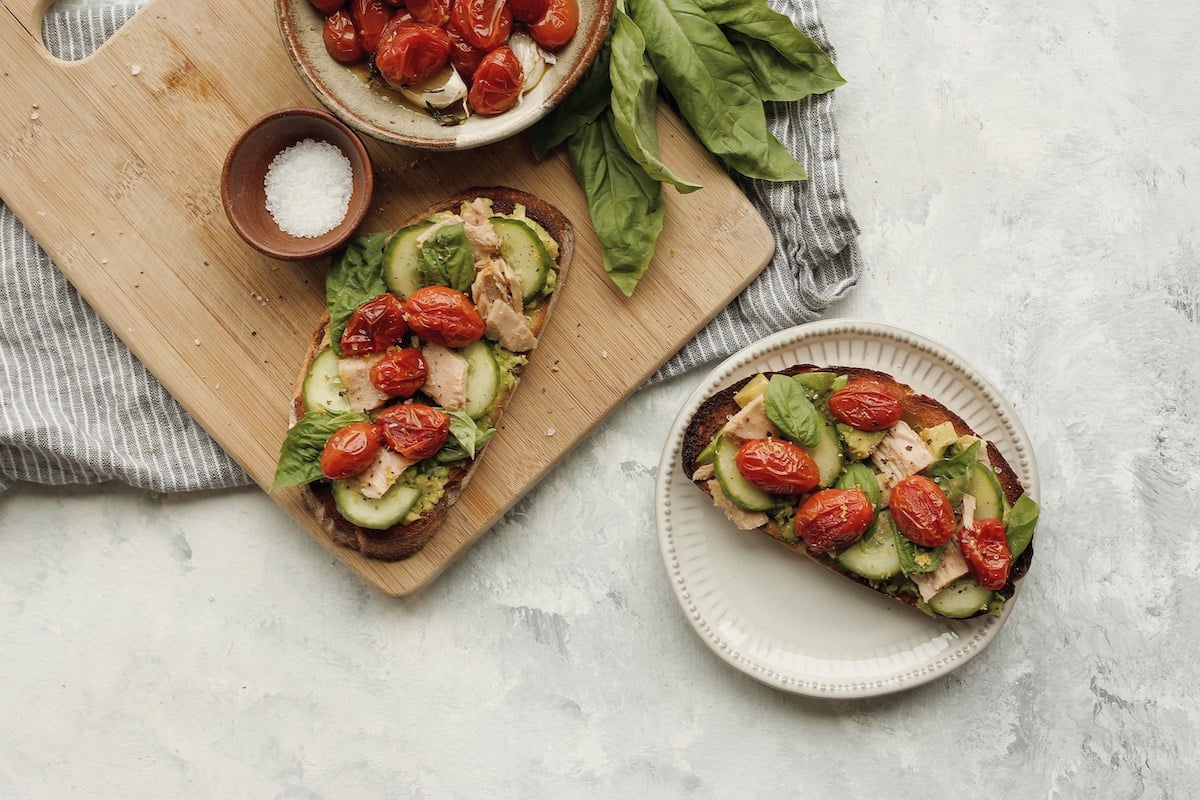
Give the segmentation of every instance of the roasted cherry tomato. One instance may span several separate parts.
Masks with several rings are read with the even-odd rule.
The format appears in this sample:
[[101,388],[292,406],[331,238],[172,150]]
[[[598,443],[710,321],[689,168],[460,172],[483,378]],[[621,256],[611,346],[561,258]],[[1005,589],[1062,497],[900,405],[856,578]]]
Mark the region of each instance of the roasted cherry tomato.
[[953,535],[956,525],[953,509],[949,500],[943,491],[933,480],[921,475],[911,475],[901,480],[892,488],[889,498],[889,508],[898,529],[910,542],[925,547],[937,547],[947,544]]
[[343,8],[345,4],[345,0],[310,0],[312,6],[318,10],[322,14],[326,16],[332,15]]
[[958,533],[958,543],[971,575],[983,587],[994,590],[1001,589],[1007,582],[1012,562],[1012,556],[1008,545],[1005,527],[999,519],[976,520],[972,526],[960,529]]
[[859,430],[874,431],[889,428],[901,418],[903,411],[901,401],[881,384],[871,381],[861,380],[853,382],[831,395],[828,401],[830,412],[836,420]]
[[816,487],[819,481],[819,469],[812,457],[801,447],[784,439],[769,438],[745,441],[736,452],[736,462],[739,472],[750,482],[765,491],[776,494],[798,494],[810,491]]
[[320,468],[325,477],[334,480],[345,479],[361,473],[373,462],[381,446],[381,430],[376,424],[364,422],[350,424],[337,430],[326,442],[320,458]]
[[416,21],[437,26],[445,26],[450,17],[451,0],[407,0],[406,6],[409,12]]
[[526,23],[531,23],[539,19],[546,14],[550,4],[550,0],[508,0],[508,4],[515,20]]
[[399,341],[407,332],[404,314],[404,304],[398,297],[389,293],[384,293],[360,305],[349,318],[340,341],[339,349],[343,355],[361,355],[382,352]]
[[357,29],[349,13],[344,10],[339,10],[326,18],[323,29],[323,39],[326,50],[332,59],[340,63],[352,64],[360,60],[363,56],[363,51],[359,38]]
[[437,26],[414,21],[394,25],[390,23],[381,37],[375,57],[375,67],[386,82],[396,87],[418,85],[429,80],[450,61],[451,43],[446,31]]
[[495,49],[485,55],[475,71],[468,95],[468,102],[474,112],[481,115],[488,116],[500,114],[512,108],[520,97],[524,80],[524,71],[519,59],[507,45]]
[[464,81],[470,83],[479,64],[487,52],[469,43],[451,22],[446,28],[451,44],[450,61]]
[[430,406],[416,403],[404,403],[388,407],[377,416],[376,422],[380,427],[383,440],[387,447],[412,460],[424,459],[436,454],[448,438],[450,419],[448,415]]
[[871,524],[874,512],[873,504],[862,490],[856,487],[848,489],[826,489],[815,492],[803,501],[797,509],[794,519],[794,531],[805,543],[806,547],[816,552],[830,554],[839,551],[858,541]]
[[359,34],[360,41],[365,53],[372,54],[376,51],[382,31],[396,10],[381,0],[351,0],[349,8]]
[[506,43],[511,32],[513,17],[506,0],[455,0],[451,9],[451,18],[455,27],[469,43],[486,51],[490,51]]
[[437,285],[421,287],[412,293],[404,304],[404,317],[410,329],[425,340],[451,348],[460,348],[482,338],[485,328],[484,321],[475,307],[466,295],[449,287]]
[[577,0],[549,0],[547,9],[541,17],[528,22],[529,33],[534,40],[543,47],[550,50],[556,50],[566,45],[574,35],[579,25],[579,9]]
[[371,366],[369,373],[371,383],[382,392],[394,397],[410,397],[424,385],[428,371],[427,363],[419,349],[413,348],[402,348],[389,351],[381,359]]

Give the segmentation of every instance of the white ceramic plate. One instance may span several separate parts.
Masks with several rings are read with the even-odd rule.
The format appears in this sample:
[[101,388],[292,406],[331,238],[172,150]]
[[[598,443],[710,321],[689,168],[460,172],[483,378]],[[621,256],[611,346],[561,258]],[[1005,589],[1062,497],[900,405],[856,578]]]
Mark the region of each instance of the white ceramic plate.
[[738,532],[705,494],[694,487],[679,465],[685,425],[705,398],[749,375],[804,363],[872,368],[885,372],[943,403],[1001,451],[1033,500],[1040,494],[1032,446],[1015,413],[991,383],[946,348],[912,332],[874,322],[832,320],[805,325],[773,335],[732,356],[716,367],[686,401],[670,431],[659,467],[656,495],[656,517],[661,554],[673,589],[688,621],[711,649],[726,662],[761,682],[789,692],[822,697],[866,697],[907,689],[946,674],[976,656],[994,639],[1012,610],[1016,596],[1006,603],[1002,614],[958,622],[937,620],[852,582],[786,550],[764,534]]

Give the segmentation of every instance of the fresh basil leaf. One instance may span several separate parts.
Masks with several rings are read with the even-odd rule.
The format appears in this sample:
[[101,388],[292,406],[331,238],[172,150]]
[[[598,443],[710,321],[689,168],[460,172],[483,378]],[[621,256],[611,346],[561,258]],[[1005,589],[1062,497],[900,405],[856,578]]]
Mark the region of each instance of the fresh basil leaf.
[[614,129],[611,114],[604,114],[568,139],[568,149],[576,176],[584,190],[594,230],[604,249],[603,260],[605,270],[616,286],[627,296],[631,296],[653,257],[665,214],[660,182],[650,177],[643,168],[624,151]]
[[475,420],[463,411],[451,411],[447,413],[450,418],[450,436],[447,442],[436,455],[435,460],[443,464],[452,463],[475,457],[478,452],[490,441],[495,432],[493,428],[479,428]]
[[1014,559],[1020,555],[1029,545],[1033,537],[1040,513],[1039,505],[1026,494],[1022,494],[1013,505],[1007,516],[1006,532],[1009,548]]
[[[766,100],[800,100],[810,95],[826,93],[846,82],[822,48],[808,36],[797,29],[788,17],[773,10],[764,3],[749,3],[744,0],[697,0],[698,4],[715,23],[731,32],[730,38],[740,52],[753,51],[755,62],[747,65],[758,74],[755,66],[771,66],[771,72],[761,76],[770,86],[763,96]],[[770,47],[779,58],[769,53],[753,42],[759,42]]]
[[957,507],[968,485],[982,442],[977,441],[969,447],[953,456],[936,460],[923,471],[924,475],[934,480],[946,495],[952,505]]
[[834,484],[834,488],[847,489],[857,487],[864,492],[875,508],[878,508],[882,498],[882,493],[875,472],[861,462],[852,462],[843,469]]
[[940,565],[944,548],[928,548],[917,545],[906,538],[893,523],[897,552],[903,573],[907,575],[931,573],[937,569]]
[[590,67],[573,90],[552,110],[530,129],[530,141],[535,159],[540,161],[553,148],[567,141],[586,126],[594,122],[609,107],[611,91],[610,72],[611,53],[610,48],[611,40],[606,40]]
[[635,0],[630,5],[632,16],[644,34],[650,60],[662,83],[703,145],[728,167],[748,177],[775,181],[804,180],[807,176],[803,167],[768,130],[762,97],[739,55],[718,27],[693,0]]
[[612,57],[610,75],[612,86],[611,103],[615,130],[626,152],[655,180],[672,184],[680,193],[687,193],[703,187],[679,177],[663,163],[659,154],[657,131],[657,96],[658,79],[646,55],[646,43],[641,31],[625,11],[623,2],[618,2],[615,12],[611,42]]
[[423,285],[436,285],[448,286],[462,292],[468,292],[475,277],[475,260],[462,222],[437,227],[432,234],[422,242],[418,256],[418,267]]
[[747,37],[732,30],[727,30],[726,35],[730,43],[740,56],[747,69],[754,79],[760,95],[764,101],[800,101],[814,94],[809,73],[796,67],[786,56],[767,43]]
[[354,310],[363,303],[387,291],[383,273],[383,249],[388,233],[383,232],[355,236],[339,251],[333,256],[326,278],[326,299],[330,315],[330,336],[334,347],[338,347],[347,321]]
[[768,418],[776,425],[786,438],[804,446],[813,447],[818,443],[823,422],[819,412],[808,397],[805,389],[790,377],[780,374],[771,375],[765,394],[765,411]]
[[368,421],[368,417],[360,413],[344,412],[333,414],[310,412],[289,429],[281,446],[280,456],[271,490],[286,487],[306,484],[322,478],[319,461],[322,451],[331,435],[341,428],[352,423]]

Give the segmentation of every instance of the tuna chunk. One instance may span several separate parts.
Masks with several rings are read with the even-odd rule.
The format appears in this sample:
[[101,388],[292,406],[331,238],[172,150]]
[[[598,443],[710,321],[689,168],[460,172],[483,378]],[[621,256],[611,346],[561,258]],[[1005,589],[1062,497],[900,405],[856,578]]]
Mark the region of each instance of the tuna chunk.
[[395,483],[406,469],[417,462],[406,458],[398,453],[385,447],[381,447],[375,461],[362,473],[348,480],[368,499],[377,499],[383,496]]
[[379,390],[370,380],[370,368],[382,358],[383,354],[345,357],[339,359],[338,366],[339,377],[346,388],[346,397],[352,411],[365,412],[376,408],[388,401],[389,395]]
[[491,256],[497,255],[500,248],[500,238],[490,220],[492,213],[491,205],[486,199],[477,198],[470,203],[464,205],[461,211],[466,235],[471,245],[473,255],[478,267]]
[[447,410],[461,410],[466,406],[467,384],[469,365],[466,359],[456,351],[433,343],[425,343],[421,351],[427,365],[426,381],[421,390]]
[[472,286],[472,299],[484,321],[486,335],[497,341],[504,347],[515,352],[525,352],[536,347],[536,339],[523,312],[522,291],[519,279],[508,264],[502,258],[490,258],[480,269]]
[[769,436],[778,437],[782,434],[766,415],[765,408],[765,395],[760,394],[756,397],[726,422],[724,430],[725,434],[741,440],[765,439]]
[[898,421],[879,444],[872,454],[871,459],[876,469],[883,495],[885,500],[894,486],[903,478],[917,473],[929,466],[934,460],[928,449],[915,431],[905,421]]

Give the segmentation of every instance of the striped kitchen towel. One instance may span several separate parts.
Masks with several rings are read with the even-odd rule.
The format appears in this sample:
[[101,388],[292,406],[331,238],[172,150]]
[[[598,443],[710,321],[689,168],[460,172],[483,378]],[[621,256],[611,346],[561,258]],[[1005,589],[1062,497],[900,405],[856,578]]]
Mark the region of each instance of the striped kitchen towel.
[[[221,488],[250,484],[250,478],[179,406],[77,294],[0,198],[0,417],[0,490],[20,481],[60,485],[117,481],[160,492]],[[769,110],[772,132],[804,162],[810,180],[792,184],[745,180],[742,187],[764,216],[778,244],[773,259],[760,276],[653,377],[654,383],[723,357],[775,331],[815,319],[853,287],[862,269],[856,243],[858,228],[845,200],[840,172],[832,93],[797,104],[776,104]],[[46,16],[42,32],[50,52],[64,60],[77,60],[91,53],[142,6],[105,4],[105,0],[74,0]],[[832,55],[814,0],[770,0]]]

